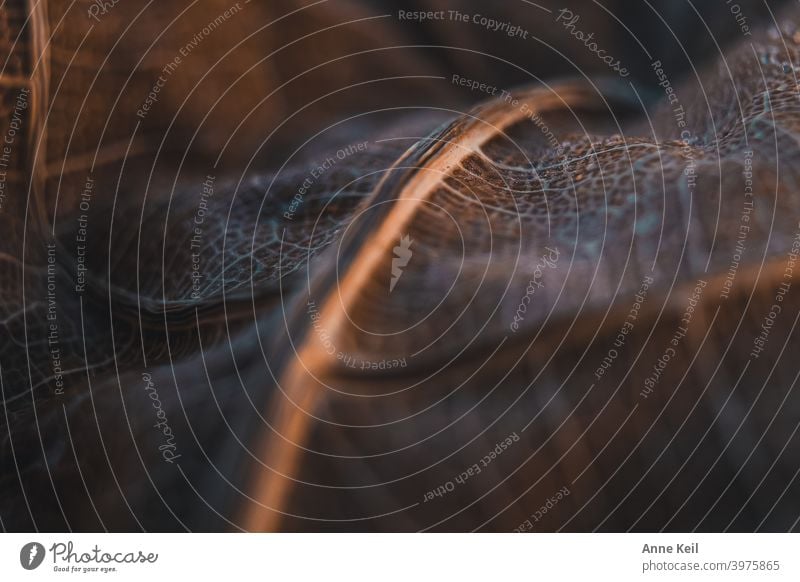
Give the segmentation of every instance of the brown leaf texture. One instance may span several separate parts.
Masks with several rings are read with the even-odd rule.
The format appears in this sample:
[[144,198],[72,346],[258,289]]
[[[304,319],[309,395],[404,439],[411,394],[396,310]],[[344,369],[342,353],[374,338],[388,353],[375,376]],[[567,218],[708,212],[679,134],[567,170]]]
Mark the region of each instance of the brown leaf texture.
[[[799,12],[740,2],[753,16],[754,34],[745,36],[725,9],[625,8],[619,3],[572,2],[569,7],[605,50],[628,63],[631,77],[618,76],[555,20],[561,5],[484,7],[465,1],[230,4],[216,0],[201,6],[163,2],[151,10],[119,2],[98,22],[68,2],[10,3],[1,21],[3,132],[21,126],[3,183],[0,304],[5,330],[0,351],[3,409],[0,439],[0,523],[9,530],[489,531],[790,530],[798,529],[798,362],[798,256],[800,248],[798,64],[800,60]],[[396,11],[422,9],[488,13],[499,22],[520,22],[536,39],[525,42],[468,24],[402,22]],[[487,91],[466,91],[452,76],[483,82]],[[165,74],[164,90],[142,111],[147,95]],[[188,47],[192,47],[172,73],[163,67]]]
[[[791,200],[791,170],[774,176],[777,151],[787,168],[796,164],[791,111],[797,111],[789,79],[770,79],[771,115],[716,128],[714,140],[703,126],[691,127],[692,135],[710,136],[689,146],[678,141],[587,133],[584,123],[601,124],[588,104],[608,105],[612,91],[567,84],[515,94],[513,107],[503,99],[480,107],[413,147],[379,184],[348,236],[325,263],[336,272],[314,277],[293,308],[287,329],[303,341],[293,341],[292,356],[279,380],[273,435],[269,433],[262,458],[274,460],[254,487],[262,502],[246,523],[253,529],[278,527],[279,517],[271,508],[284,506],[286,496],[295,496],[298,510],[311,503],[333,522],[352,517],[339,498],[381,488],[373,513],[360,514],[360,520],[390,515],[393,508],[418,508],[420,487],[405,470],[445,464],[457,476],[457,465],[444,447],[421,457],[419,447],[450,431],[449,444],[487,450],[513,428],[525,434],[528,449],[514,453],[521,484],[502,479],[495,489],[460,492],[435,513],[441,520],[427,523],[428,513],[414,524],[459,529],[479,526],[513,530],[517,510],[494,515],[498,497],[517,503],[532,472],[554,489],[595,455],[595,449],[577,436],[608,431],[599,416],[585,430],[575,415],[617,404],[598,395],[592,409],[584,401],[601,383],[592,373],[631,310],[630,302],[648,281],[648,304],[636,325],[647,329],[649,341],[633,355],[633,363],[620,363],[601,381],[632,402],[646,373],[645,364],[669,346],[675,330],[687,327],[691,335],[677,343],[686,362],[670,367],[670,381],[679,387],[692,372],[695,386],[704,386],[702,370],[691,369],[692,350],[743,350],[732,338],[708,340],[708,325],[732,308],[726,281],[738,233],[747,232],[747,249],[736,269],[741,293],[752,306],[756,291],[780,284],[798,232],[797,207]],[[758,202],[743,231],[737,228],[743,205],[721,203],[724,193],[745,192],[745,165],[759,178]],[[393,292],[386,292],[395,247],[407,236],[414,242],[410,266]],[[576,135],[567,127],[558,134],[559,156],[542,139],[541,128],[570,126],[557,113],[572,115],[585,133]],[[548,468],[535,454],[555,438],[572,445]],[[525,413],[543,417],[549,404],[564,424],[525,422]],[[684,297],[700,303],[691,325],[679,325],[686,315]],[[572,347],[566,362],[553,347]],[[374,465],[369,472],[354,468],[363,463]],[[368,483],[351,476],[375,475]],[[461,508],[464,497],[477,500]]]

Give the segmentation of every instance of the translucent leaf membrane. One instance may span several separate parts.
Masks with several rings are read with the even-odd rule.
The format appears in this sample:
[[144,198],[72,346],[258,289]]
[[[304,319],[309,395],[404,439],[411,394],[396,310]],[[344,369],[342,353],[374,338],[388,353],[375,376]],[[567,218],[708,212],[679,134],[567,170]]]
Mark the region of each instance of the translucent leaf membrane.
[[[760,320],[791,267],[791,252],[798,233],[796,195],[795,91],[790,68],[768,63],[756,79],[744,47],[732,55],[734,81],[761,86],[736,93],[746,117],[714,128],[696,121],[689,140],[660,140],[657,134],[641,136],[563,133],[547,115],[552,109],[591,119],[599,96],[564,85],[518,94],[516,107],[501,100],[482,106],[414,147],[377,189],[301,296],[292,303],[288,333],[292,346],[272,404],[274,422],[260,456],[266,463],[252,489],[265,507],[284,507],[290,518],[251,503],[247,523],[250,528],[513,529],[561,487],[575,487],[582,503],[544,520],[543,529],[690,527],[756,526],[766,507],[748,501],[754,478],[732,480],[741,459],[734,451],[755,451],[749,460],[763,469],[780,454],[797,414],[778,407],[791,382],[778,394],[764,394],[772,364],[750,355]],[[798,49],[775,36],[756,45],[756,55],[769,54],[777,44],[795,62]],[[776,326],[776,345],[787,350],[795,341],[791,315]],[[773,498],[791,472],[791,462],[760,484]],[[716,98],[718,82],[713,76],[703,80],[706,93]],[[788,286],[779,300],[797,308]],[[554,138],[551,148],[541,143],[542,128]],[[697,470],[710,464],[709,472],[698,486]],[[511,433],[521,445],[500,446]],[[769,93],[769,110],[755,103]],[[733,107],[720,96],[711,106]],[[707,456],[724,449],[711,463]]]
[[[634,83],[606,80],[606,65],[528,4],[479,8],[497,18],[527,22],[538,38],[527,45],[452,23],[408,28],[385,16],[401,6],[365,2],[250,5],[173,71],[157,102],[144,112],[144,99],[188,40],[231,6],[219,1],[188,8],[164,2],[139,15],[141,7],[119,2],[97,23],[81,4],[7,2],[0,19],[2,136],[17,125],[0,212],[0,376],[4,406],[0,422],[0,515],[4,529],[89,530],[512,530],[531,520],[539,530],[791,529],[798,513],[796,361],[798,297],[786,270],[797,238],[797,10],[786,12],[775,27],[715,57],[716,44],[741,33],[725,8],[661,8],[670,30],[650,8],[604,3],[622,22],[594,3],[573,3],[614,54],[630,55]],[[450,82],[454,72],[513,90],[511,100],[487,100]],[[639,53],[642,41],[674,81],[684,118],[653,80],[652,60]],[[770,16],[760,2],[741,2],[749,14]],[[581,81],[550,81],[557,74]],[[641,32],[632,39],[622,24]]]

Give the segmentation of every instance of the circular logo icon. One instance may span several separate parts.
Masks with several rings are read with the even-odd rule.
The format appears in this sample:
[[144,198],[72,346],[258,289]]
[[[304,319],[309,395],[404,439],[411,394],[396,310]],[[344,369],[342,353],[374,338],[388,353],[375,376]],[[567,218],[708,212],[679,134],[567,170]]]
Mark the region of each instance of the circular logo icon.
[[23,568],[27,570],[32,570],[41,565],[45,557],[45,549],[42,544],[35,542],[30,542],[23,546],[20,552],[20,562]]

